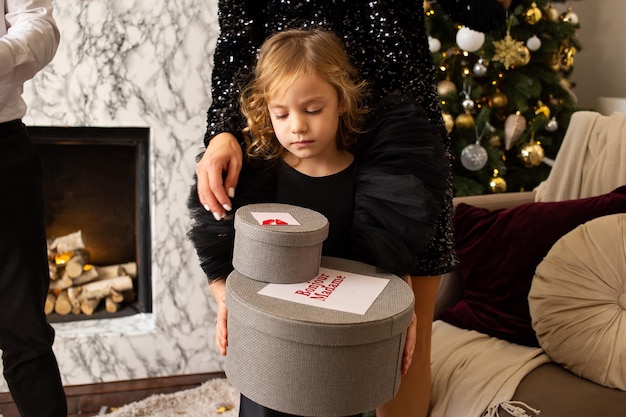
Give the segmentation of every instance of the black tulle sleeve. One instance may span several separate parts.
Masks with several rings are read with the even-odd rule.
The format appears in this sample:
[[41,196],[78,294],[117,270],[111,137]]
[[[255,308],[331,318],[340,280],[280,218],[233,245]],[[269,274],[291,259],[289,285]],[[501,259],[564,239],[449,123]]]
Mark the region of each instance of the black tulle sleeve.
[[420,256],[435,234],[435,222],[444,206],[449,164],[440,139],[428,121],[422,108],[409,99],[399,96],[389,96],[384,99],[376,110],[375,121],[369,132],[362,139],[363,143],[357,157],[358,165],[356,182],[355,211],[351,245],[358,259],[399,275],[416,275],[420,264]]
[[200,203],[197,191],[197,178],[194,178],[194,182],[189,195],[188,203],[192,224],[188,235],[196,250],[202,268],[210,282],[227,277],[233,269],[232,260],[234,241],[234,213],[238,208],[251,203],[270,202],[275,201],[276,189],[276,169],[261,161],[254,162],[246,161],[240,174],[236,197],[232,199],[233,209],[223,220],[216,221],[211,212],[204,209]]

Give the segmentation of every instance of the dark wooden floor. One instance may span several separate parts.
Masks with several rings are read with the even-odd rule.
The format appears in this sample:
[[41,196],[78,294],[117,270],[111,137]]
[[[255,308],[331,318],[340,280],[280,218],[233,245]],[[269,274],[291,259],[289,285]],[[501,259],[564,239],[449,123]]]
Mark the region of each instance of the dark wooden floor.
[[[102,407],[106,407],[109,412],[112,408],[119,407],[132,402],[144,399],[153,394],[169,393],[194,388],[211,379],[225,377],[223,373],[207,373],[181,376],[177,376],[126,381],[65,387],[68,405],[68,417],[89,417],[96,416],[100,411]],[[9,393],[0,393],[0,414],[4,417],[20,417]]]

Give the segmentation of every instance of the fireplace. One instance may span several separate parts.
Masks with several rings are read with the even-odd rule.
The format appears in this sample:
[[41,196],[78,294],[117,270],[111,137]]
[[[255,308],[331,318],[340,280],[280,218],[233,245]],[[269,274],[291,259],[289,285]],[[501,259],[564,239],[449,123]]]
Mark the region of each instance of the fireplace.
[[151,312],[150,245],[149,170],[149,128],[42,127],[29,127],[29,133],[41,156],[44,175],[44,185],[46,208],[46,231],[49,239],[74,233],[80,231],[85,243],[89,264],[100,267],[131,263],[137,267],[132,282],[133,299],[123,301],[115,312],[106,311],[102,302],[91,314],[60,314],[54,311],[48,315],[49,322],[59,322],[114,317]]

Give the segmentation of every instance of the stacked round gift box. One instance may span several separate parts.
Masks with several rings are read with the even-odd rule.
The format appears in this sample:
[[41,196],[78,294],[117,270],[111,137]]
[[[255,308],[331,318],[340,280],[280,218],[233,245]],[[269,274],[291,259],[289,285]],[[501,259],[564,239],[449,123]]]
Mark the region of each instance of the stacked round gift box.
[[[229,310],[228,321],[229,344],[225,364],[225,372],[230,382],[245,396],[266,407],[286,413],[303,416],[345,416],[366,412],[390,400],[396,393],[400,383],[400,371],[406,332],[412,318],[414,301],[412,291],[402,279],[359,262],[321,256],[322,245],[328,234],[328,221],[323,215],[305,208],[283,204],[269,203],[244,206],[235,213],[235,240],[233,258],[234,270],[227,279],[226,304]],[[297,284],[313,282],[318,278],[320,267],[338,271],[389,280],[364,315],[305,304],[259,294],[269,284]]]

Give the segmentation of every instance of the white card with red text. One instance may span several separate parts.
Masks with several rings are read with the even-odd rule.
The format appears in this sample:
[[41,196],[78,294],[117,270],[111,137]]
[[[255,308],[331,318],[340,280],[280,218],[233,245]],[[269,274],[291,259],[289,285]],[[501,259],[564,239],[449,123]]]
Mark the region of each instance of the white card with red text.
[[357,314],[364,315],[385,288],[389,280],[384,278],[379,278],[321,267],[317,277],[307,282],[294,284],[269,284],[260,290],[258,294],[298,303]]
[[257,221],[259,225],[300,225],[300,223],[290,214],[286,212],[251,212],[251,214]]

